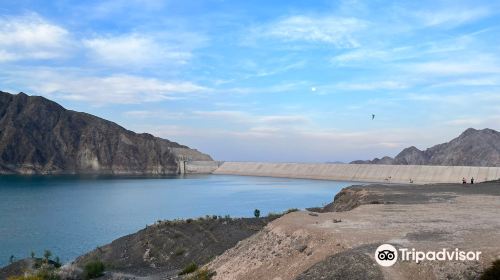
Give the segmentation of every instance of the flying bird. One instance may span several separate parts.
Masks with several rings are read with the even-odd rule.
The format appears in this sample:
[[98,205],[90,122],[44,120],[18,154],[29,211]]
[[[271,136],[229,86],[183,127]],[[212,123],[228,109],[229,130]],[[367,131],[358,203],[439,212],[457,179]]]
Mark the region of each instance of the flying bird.
[[375,116],[375,114],[372,114],[372,120],[374,120]]

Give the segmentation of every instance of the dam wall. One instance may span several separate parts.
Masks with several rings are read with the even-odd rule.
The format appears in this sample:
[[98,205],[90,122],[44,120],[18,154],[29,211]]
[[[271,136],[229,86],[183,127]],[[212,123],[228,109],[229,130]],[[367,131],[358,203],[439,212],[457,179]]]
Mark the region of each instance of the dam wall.
[[183,174],[209,174],[215,171],[222,163],[221,161],[183,161],[179,163],[180,167],[180,173]]
[[500,177],[500,167],[444,166],[408,165],[385,165],[363,164],[289,163],[234,162],[223,162],[212,174],[260,176],[312,179],[337,180],[342,181],[369,182],[394,183],[413,183],[417,184],[438,183],[461,183],[464,176],[469,183],[472,176],[476,182],[480,182],[499,179]]

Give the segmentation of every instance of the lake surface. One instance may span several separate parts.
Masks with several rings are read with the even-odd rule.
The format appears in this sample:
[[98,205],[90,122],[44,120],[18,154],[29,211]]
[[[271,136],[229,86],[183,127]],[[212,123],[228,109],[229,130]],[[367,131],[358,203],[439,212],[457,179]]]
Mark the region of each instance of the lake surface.
[[124,235],[131,234],[160,219],[172,219],[205,216],[206,214],[236,217],[251,217],[255,208],[260,209],[263,216],[270,212],[279,212],[292,208],[302,208],[323,205],[332,201],[334,196],[344,187],[353,183],[347,182],[258,177],[216,175],[191,175],[180,177],[154,178],[81,177],[73,176],[0,176],[0,266],[8,265],[9,257],[13,255],[18,259],[28,257],[33,250],[40,257],[45,249],[49,249],[65,263],[84,253]]

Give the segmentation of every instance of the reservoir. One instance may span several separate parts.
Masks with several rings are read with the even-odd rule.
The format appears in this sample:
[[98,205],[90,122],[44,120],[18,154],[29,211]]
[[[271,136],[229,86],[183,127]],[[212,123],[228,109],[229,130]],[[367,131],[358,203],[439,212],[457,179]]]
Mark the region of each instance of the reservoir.
[[354,184],[349,182],[223,175],[187,175],[171,177],[114,177],[48,176],[0,176],[0,266],[7,265],[12,254],[16,259],[27,258],[33,250],[37,256],[42,256],[44,250],[48,249],[63,262],[67,262],[86,252],[122,236],[133,233],[158,220],[197,217],[208,215],[215,215],[237,217],[252,217],[254,209],[260,209],[262,216],[272,212],[281,212],[291,208],[303,208],[323,205],[332,202],[334,197],[342,188]]

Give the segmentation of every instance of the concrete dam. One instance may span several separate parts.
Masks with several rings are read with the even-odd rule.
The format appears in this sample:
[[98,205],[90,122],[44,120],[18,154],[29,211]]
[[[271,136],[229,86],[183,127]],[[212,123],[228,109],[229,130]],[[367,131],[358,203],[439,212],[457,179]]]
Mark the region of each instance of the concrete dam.
[[[413,183],[417,184],[436,183],[461,183],[464,177],[469,184],[471,177],[476,182],[481,182],[500,179],[500,167],[455,166],[402,165],[345,164],[309,163],[273,163],[251,162],[220,162],[217,164],[213,164],[211,169],[213,174],[280,177],[292,178],[334,180],[360,182],[401,183]],[[195,170],[188,164],[186,170]],[[204,170],[208,171],[207,165]]]

